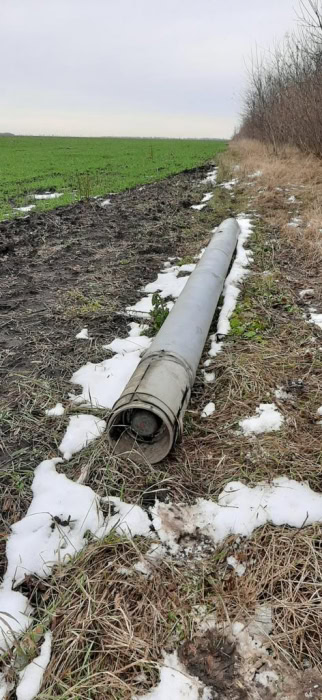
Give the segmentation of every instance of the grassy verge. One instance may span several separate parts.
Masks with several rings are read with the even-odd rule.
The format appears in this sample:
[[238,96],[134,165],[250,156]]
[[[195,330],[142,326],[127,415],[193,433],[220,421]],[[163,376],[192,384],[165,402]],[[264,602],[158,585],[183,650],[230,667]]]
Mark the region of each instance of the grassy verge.
[[[244,480],[250,485],[282,475],[308,482],[315,489],[322,492],[321,449],[321,428],[316,419],[316,410],[321,404],[322,350],[321,329],[306,322],[308,306],[299,293],[302,289],[315,286],[315,303],[319,304],[319,292],[311,245],[303,246],[303,240],[287,226],[287,217],[280,226],[280,212],[273,202],[268,206],[264,184],[251,176],[259,168],[256,158],[245,163],[242,152],[235,147],[221,160],[219,180],[230,179],[239,165],[238,183],[231,193],[218,186],[208,208],[192,214],[190,225],[186,222],[177,252],[186,263],[209,238],[209,231],[226,216],[255,209],[253,233],[249,243],[255,258],[243,287],[223,350],[206,369],[216,373],[216,383],[206,385],[199,369],[191,402],[185,417],[183,442],[162,465],[139,467],[130,460],[115,459],[103,439],[73,458],[67,472],[77,475],[83,466],[88,464],[88,483],[102,496],[110,494],[147,506],[157,497],[192,503],[195,497],[216,498],[228,480]],[[321,637],[322,608],[321,601],[321,526],[305,527],[298,529],[268,526],[255,532],[251,539],[230,537],[203,559],[188,558],[184,563],[169,559],[157,565],[150,580],[138,574],[128,575],[123,571],[144,554],[147,542],[137,537],[132,543],[111,535],[103,542],[93,542],[69,565],[57,569],[42,590],[37,580],[29,580],[29,595],[37,610],[39,624],[53,630],[53,654],[39,698],[127,700],[151,687],[158,678],[156,666],[163,649],[172,650],[186,641],[195,642],[195,607],[203,604],[208,612],[215,611],[219,621],[251,619],[259,602],[271,606],[273,618],[270,655],[285,661],[293,674],[303,674],[308,667],[322,670]],[[253,414],[260,402],[276,402],[285,419],[282,431],[249,438],[237,434],[239,420]],[[240,578],[226,563],[230,554],[246,565],[246,573]],[[231,669],[229,664],[219,689],[223,697],[230,698]],[[216,412],[206,420],[200,418],[201,409],[210,399],[216,402]],[[281,387],[289,394],[286,402],[276,398],[275,390]],[[27,414],[32,429],[33,413]],[[287,193],[281,201],[283,213]],[[22,645],[30,645],[28,634]],[[95,310],[87,311],[94,320]],[[206,346],[202,361],[208,358]],[[276,174],[275,187],[280,187]]]

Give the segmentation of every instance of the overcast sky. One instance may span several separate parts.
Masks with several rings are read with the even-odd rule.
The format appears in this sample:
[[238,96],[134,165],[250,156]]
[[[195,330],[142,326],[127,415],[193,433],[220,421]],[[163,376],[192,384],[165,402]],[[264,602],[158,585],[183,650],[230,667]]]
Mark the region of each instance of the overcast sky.
[[252,50],[268,48],[294,26],[297,0],[0,0],[0,44],[1,90],[0,132],[9,131],[19,134],[46,134],[90,136],[111,135],[194,137],[229,137],[238,122],[246,73],[245,64]]

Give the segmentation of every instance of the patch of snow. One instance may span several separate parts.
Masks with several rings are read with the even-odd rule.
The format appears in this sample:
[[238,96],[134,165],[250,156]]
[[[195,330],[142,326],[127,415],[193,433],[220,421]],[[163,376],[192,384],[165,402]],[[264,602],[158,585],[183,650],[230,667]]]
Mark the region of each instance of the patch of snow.
[[105,349],[109,349],[114,353],[123,354],[140,350],[141,351],[146,349],[150,346],[152,342],[152,338],[146,336],[142,336],[134,339],[130,338],[115,338],[111,343],[101,346]]
[[[209,539],[216,545],[221,542],[229,535],[235,534],[249,537],[255,529],[269,523],[277,526],[286,525],[297,528],[310,525],[316,522],[322,522],[322,495],[313,491],[306,483],[300,483],[285,477],[278,477],[269,484],[262,482],[253,487],[249,487],[240,482],[229,482],[219,496],[217,502],[198,498],[195,504],[190,506],[179,506],[158,502],[150,509],[154,528],[164,548],[163,556],[169,552],[173,555],[177,555],[181,552],[189,552],[194,543],[194,535],[198,534],[202,552],[202,537]],[[193,536],[191,545],[188,537],[189,533]],[[158,556],[162,556],[162,549],[158,551]],[[181,535],[185,535],[184,542]]]
[[299,293],[300,298],[303,298],[307,296],[311,296],[314,295],[314,290],[313,288],[310,288],[302,290]]
[[215,373],[214,371],[210,372],[203,371],[204,379],[206,383],[212,383],[215,379]]
[[202,203],[210,201],[211,198],[213,198],[213,193],[205,193],[201,201]]
[[126,503],[117,497],[110,497],[103,500],[113,507],[114,515],[107,519],[105,523],[102,527],[96,534],[97,537],[104,537],[114,530],[117,534],[124,535],[131,538],[135,536],[143,536],[149,538],[153,536],[151,529],[151,521],[147,513],[140,506]]
[[132,337],[137,337],[142,336],[145,330],[148,330],[149,326],[147,324],[134,322],[130,322],[129,325],[130,329],[129,336]]
[[77,333],[75,337],[78,339],[89,339],[88,332],[88,328],[84,327],[79,333]]
[[291,398],[293,398],[291,394],[286,392],[282,387],[278,387],[274,392],[274,394],[277,400],[285,401]]
[[271,432],[279,430],[284,422],[284,416],[278,411],[277,407],[274,403],[270,404],[261,403],[256,410],[256,415],[239,421],[239,424],[245,436],[257,435],[262,433]]
[[244,246],[252,231],[252,225],[248,217],[242,214],[236,217],[241,230],[238,238],[236,256],[229,274],[226,279],[223,292],[224,296],[224,302],[220,312],[217,327],[217,335],[227,335],[230,329],[230,325],[229,320],[235,308],[240,291],[239,285],[248,274],[248,264],[252,261],[253,257],[251,252],[246,250]]
[[15,211],[28,212],[32,210],[36,206],[33,204],[29,204],[31,205],[28,205],[20,207],[15,207],[14,209]]
[[51,409],[46,409],[45,412],[46,415],[51,417],[60,416],[64,414],[65,410],[62,404],[63,403],[56,403],[55,407],[54,407]]
[[144,695],[137,696],[133,696],[133,700],[168,700],[173,697],[176,700],[211,700],[213,693],[211,688],[207,688],[198,678],[190,675],[188,670],[180,661],[176,651],[170,654],[164,652],[164,658],[163,662],[160,666],[160,680],[158,685]]
[[259,672],[255,674],[255,681],[259,683],[261,685],[265,687],[271,687],[271,685],[279,680],[279,676],[273,671],[268,670],[266,671]]
[[178,272],[181,268],[177,268],[175,272],[171,271],[165,271],[158,274],[157,279],[153,282],[148,284],[144,287],[144,291],[151,293],[159,292],[160,296],[164,299],[168,297],[177,298],[181,293],[189,278],[189,276],[178,277]]
[[[30,626],[32,619],[32,608],[29,604],[27,598],[20,592],[11,590],[11,580],[8,585],[3,585],[0,591],[0,650],[4,652],[13,645],[17,636],[21,636]],[[9,542],[12,537],[12,534],[8,539],[7,548]]]
[[43,677],[50,660],[52,640],[52,632],[46,631],[44,638],[44,642],[42,643],[39,656],[37,657],[22,670],[19,674],[20,681],[16,689],[16,696],[17,700],[33,700],[39,692],[43,681]]
[[186,263],[188,264],[181,265],[179,269],[180,271],[187,272],[191,273],[196,267],[196,264],[194,263]]
[[195,210],[201,210],[206,207],[206,203],[201,203],[197,205],[192,205],[191,208]]
[[322,313],[317,313],[311,312],[310,315],[309,323],[312,323],[316,325],[322,330]]
[[103,433],[106,428],[106,423],[104,420],[88,414],[78,414],[70,417],[67,430],[59,446],[59,451],[63,454],[63,458],[68,461],[76,453],[80,451]]
[[297,201],[295,195],[290,195],[292,196],[289,196],[287,201],[291,203],[295,203]]
[[[201,259],[206,249],[205,247],[203,248],[202,248],[199,254],[194,257],[194,259],[199,260]],[[213,229],[213,231],[214,233],[216,229]]]
[[46,200],[55,199],[60,197],[64,194],[62,193],[58,193],[56,192],[54,193],[47,192],[42,194],[37,194],[33,195],[34,199],[37,200]]
[[[86,543],[85,535],[87,531],[95,535],[104,524],[104,520],[96,493],[87,486],[76,483],[56,471],[56,464],[63,461],[59,458],[43,461],[35,470],[32,486],[33,498],[25,517],[13,525],[7,544],[6,552],[8,563],[3,586],[5,590],[0,592],[0,611],[6,610],[19,620],[18,628],[24,625],[24,630],[29,626],[28,615],[29,608],[27,599],[21,594],[10,590],[12,585],[21,583],[26,575],[35,575],[43,578],[49,575],[54,565],[58,562],[63,563],[68,561],[80,551]],[[1,628],[3,628],[3,613],[1,613]],[[3,600],[3,596],[9,596],[9,600]],[[10,626],[17,623],[10,620]]]
[[204,408],[201,414],[201,417],[206,418],[204,417],[208,417],[213,414],[215,410],[215,406],[214,402],[209,402]]
[[232,567],[236,572],[237,576],[241,577],[242,576],[243,576],[246,570],[246,566],[240,562],[233,556],[229,556],[226,561],[228,565]]
[[204,365],[205,367],[209,367],[212,363],[212,359],[207,359],[206,361],[205,359]]
[[216,166],[214,169],[210,171],[207,175],[201,182],[202,184],[204,183],[208,183],[215,184],[217,179],[217,173],[218,169]]
[[302,218],[300,217],[293,217],[287,225],[290,227],[298,227],[302,222]]
[[71,399],[76,404],[82,404],[111,409],[117,399],[119,398],[131,376],[140,362],[140,351],[138,350],[124,354],[117,354],[108,359],[96,364],[90,362],[83,366],[72,375],[71,383],[82,386],[82,393]]
[[211,345],[208,355],[213,358],[214,357],[222,351],[223,347],[223,343],[222,341],[218,342],[216,339],[216,334],[210,335]]
[[219,187],[221,187],[229,191],[231,191],[236,184],[238,183],[238,179],[234,178],[230,181],[227,181],[220,184]]
[[111,201],[109,198],[104,200],[100,203],[100,205],[103,209],[104,208],[108,206],[111,202]]
[[322,416],[322,406],[320,406],[317,410],[317,415]]
[[152,294],[142,298],[134,305],[126,307],[126,310],[130,316],[143,317],[143,318],[149,315],[153,309],[152,298]]
[[256,178],[262,176],[263,172],[260,170],[258,170],[249,175],[250,178]]

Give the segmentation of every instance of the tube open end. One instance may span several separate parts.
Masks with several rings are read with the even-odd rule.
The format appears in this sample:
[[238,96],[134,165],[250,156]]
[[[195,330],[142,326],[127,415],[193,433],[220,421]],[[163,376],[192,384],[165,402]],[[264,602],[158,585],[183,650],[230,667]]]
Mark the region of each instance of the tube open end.
[[135,462],[140,462],[145,461],[153,464],[158,462],[165,458],[170,451],[176,438],[176,431],[171,423],[163,412],[152,406],[146,407],[142,406],[138,407],[136,403],[134,406],[129,405],[125,408],[121,407],[113,411],[108,426],[108,433],[110,442],[112,443],[115,454],[131,457]]

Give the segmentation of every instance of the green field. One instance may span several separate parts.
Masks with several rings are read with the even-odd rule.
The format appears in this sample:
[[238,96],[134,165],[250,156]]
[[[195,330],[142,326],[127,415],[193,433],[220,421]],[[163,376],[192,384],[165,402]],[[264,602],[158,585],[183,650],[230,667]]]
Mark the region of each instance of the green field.
[[[91,138],[2,136],[0,140],[0,219],[22,216],[25,212],[16,212],[15,207],[35,204],[33,211],[47,209],[67,204],[75,200],[122,190],[158,180],[172,174],[204,163],[226,148],[226,142],[213,140],[145,139],[123,138]],[[34,201],[33,194],[47,191],[64,193],[59,199]]]

